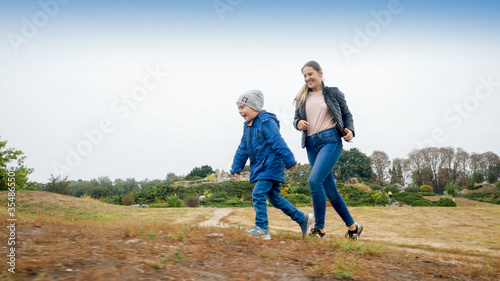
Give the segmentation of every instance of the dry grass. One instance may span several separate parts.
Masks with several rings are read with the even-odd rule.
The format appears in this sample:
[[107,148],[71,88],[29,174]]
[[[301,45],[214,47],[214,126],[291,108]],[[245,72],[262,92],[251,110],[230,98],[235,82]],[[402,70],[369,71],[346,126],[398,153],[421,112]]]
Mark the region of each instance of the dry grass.
[[[329,279],[388,280],[452,279],[463,280],[493,280],[499,277],[500,258],[498,254],[500,210],[497,206],[469,204],[468,199],[459,199],[459,208],[350,208],[355,218],[365,226],[361,243],[344,239],[345,227],[332,209],[327,215],[327,231],[330,239],[301,238],[299,226],[277,209],[269,208],[270,222],[273,239],[269,241],[255,240],[244,234],[243,229],[253,226],[254,212],[252,208],[237,208],[223,221],[234,226],[229,228],[199,227],[198,223],[210,218],[215,209],[206,208],[144,209],[104,204],[100,202],[42,192],[20,191],[17,195],[18,217],[16,275],[8,274],[6,262],[0,262],[0,280],[250,280]],[[0,220],[7,220],[6,193],[0,192]],[[474,235],[483,224],[489,227],[490,234]],[[6,241],[8,232],[4,231],[0,233],[0,240]],[[7,255],[5,246],[0,252],[3,257]],[[306,212],[312,212],[312,208],[300,208]]]
[[[455,198],[459,207],[453,208],[429,207],[355,207],[349,208],[353,218],[364,226],[363,241],[375,242],[387,245],[420,249],[442,253],[462,254],[469,256],[479,256],[500,258],[500,206],[472,201],[464,198]],[[270,230],[283,230],[300,233],[299,226],[276,208],[268,208]],[[341,219],[331,207],[327,209],[325,228],[329,237],[341,237],[346,232],[346,228]],[[251,208],[239,208],[234,210],[232,214],[224,219],[225,223],[236,225],[240,224],[244,227],[249,227],[253,225],[255,213]],[[311,207],[298,208],[304,212],[312,213],[313,211]]]

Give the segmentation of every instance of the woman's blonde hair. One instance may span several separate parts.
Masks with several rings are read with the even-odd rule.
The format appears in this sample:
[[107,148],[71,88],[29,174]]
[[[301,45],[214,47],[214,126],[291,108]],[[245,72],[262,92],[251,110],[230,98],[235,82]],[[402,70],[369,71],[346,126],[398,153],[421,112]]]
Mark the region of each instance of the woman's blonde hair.
[[[295,99],[296,109],[297,109],[305,102],[307,94],[310,90],[306,83],[303,86],[298,93]],[[311,67],[318,72],[322,70],[319,64],[315,61],[308,61],[301,69],[301,73],[303,73],[303,69],[306,67]]]

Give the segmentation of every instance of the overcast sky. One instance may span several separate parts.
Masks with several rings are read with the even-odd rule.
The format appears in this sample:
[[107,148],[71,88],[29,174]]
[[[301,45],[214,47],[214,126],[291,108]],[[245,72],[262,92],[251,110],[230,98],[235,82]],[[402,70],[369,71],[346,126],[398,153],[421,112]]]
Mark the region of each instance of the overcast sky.
[[35,169],[30,179],[45,183],[51,174],[67,176],[72,180],[93,178],[106,175],[111,178],[162,179],[167,173],[186,174],[196,166],[209,165],[216,169],[229,169],[242,133],[244,119],[239,116],[235,103],[238,96],[249,89],[261,89],[265,96],[264,109],[277,115],[281,122],[281,133],[299,162],[307,163],[306,151],[300,148],[300,133],[293,128],[293,99],[304,82],[300,70],[306,61],[315,60],[323,66],[325,85],[338,87],[344,94],[354,118],[356,136],[352,144],[344,144],[344,149],[357,148],[369,156],[375,150],[385,151],[391,158],[406,157],[411,150],[431,145],[461,147],[470,153],[492,151],[500,155],[500,3],[496,1],[247,1],[243,0],[169,1],[65,1],[60,0],[14,1],[1,0],[0,5],[0,138],[27,155],[26,165]]

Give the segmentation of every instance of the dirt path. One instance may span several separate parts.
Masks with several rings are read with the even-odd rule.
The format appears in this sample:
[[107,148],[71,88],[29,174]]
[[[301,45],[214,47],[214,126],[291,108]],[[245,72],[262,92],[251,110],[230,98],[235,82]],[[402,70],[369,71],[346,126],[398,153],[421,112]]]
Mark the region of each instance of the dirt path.
[[219,208],[214,211],[214,213],[213,217],[208,220],[199,223],[199,226],[204,227],[216,226],[217,227],[229,227],[229,225],[225,224],[220,221],[223,217],[228,216],[233,210],[230,208]]

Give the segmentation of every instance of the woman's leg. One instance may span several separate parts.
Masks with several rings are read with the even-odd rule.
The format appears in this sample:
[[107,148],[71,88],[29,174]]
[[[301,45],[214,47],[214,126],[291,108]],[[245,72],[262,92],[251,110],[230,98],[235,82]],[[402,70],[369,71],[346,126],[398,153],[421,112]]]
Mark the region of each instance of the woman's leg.
[[[309,185],[311,189],[315,219],[315,227],[319,229],[324,229],[324,224],[326,209],[326,194],[325,183],[327,179],[332,172],[333,167],[338,159],[343,145],[338,141],[333,142],[325,143],[316,149],[313,147],[307,147],[308,157],[312,167],[309,179]],[[331,182],[326,182],[329,192],[331,188]],[[333,174],[331,179],[333,181]]]
[[[347,227],[354,225],[354,221],[350,213],[347,208],[346,204],[342,197],[339,193],[334,179],[333,173],[332,170],[325,180],[324,185],[326,195],[332,206],[342,219]],[[340,157],[340,152],[339,155]]]

